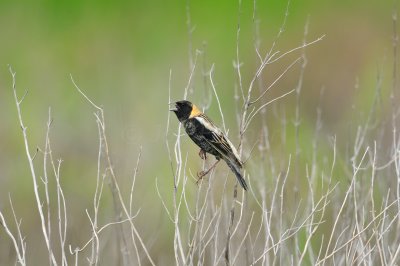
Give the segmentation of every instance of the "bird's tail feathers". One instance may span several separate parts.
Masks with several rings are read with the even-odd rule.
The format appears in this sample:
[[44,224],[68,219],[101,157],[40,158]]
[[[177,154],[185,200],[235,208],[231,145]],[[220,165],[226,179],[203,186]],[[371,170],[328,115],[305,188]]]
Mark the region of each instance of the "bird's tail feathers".
[[247,190],[247,188],[248,188],[246,183],[245,180],[240,172],[240,167],[235,163],[229,160],[225,160],[230,169],[232,170],[241,186],[243,187],[243,189]]

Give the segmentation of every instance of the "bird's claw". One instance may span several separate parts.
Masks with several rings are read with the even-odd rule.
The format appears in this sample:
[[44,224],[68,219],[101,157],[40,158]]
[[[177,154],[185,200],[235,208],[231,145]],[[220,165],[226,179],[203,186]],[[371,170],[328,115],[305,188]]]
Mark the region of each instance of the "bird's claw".
[[[197,175],[198,179],[196,183],[197,185],[202,179],[202,178],[212,171],[220,161],[221,160],[217,158],[217,160],[209,169],[198,172]],[[205,152],[204,153],[205,155]]]
[[196,182],[196,185],[198,185],[201,180],[202,180],[205,175],[207,175],[208,172],[204,171],[201,171],[197,173],[197,176],[198,178]]
[[201,171],[197,173],[197,177],[200,179],[204,177],[207,173],[206,171]]
[[196,184],[198,184],[200,180],[215,168],[216,166],[220,161],[218,158],[217,160],[209,169],[201,171],[197,173],[198,180],[197,180]]

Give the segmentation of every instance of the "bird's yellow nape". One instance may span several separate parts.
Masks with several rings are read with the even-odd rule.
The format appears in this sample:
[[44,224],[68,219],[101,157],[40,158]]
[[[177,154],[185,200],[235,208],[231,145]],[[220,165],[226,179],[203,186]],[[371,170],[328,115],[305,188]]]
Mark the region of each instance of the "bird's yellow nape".
[[197,116],[203,113],[193,104],[192,106],[192,110],[190,114],[189,118],[192,118]]

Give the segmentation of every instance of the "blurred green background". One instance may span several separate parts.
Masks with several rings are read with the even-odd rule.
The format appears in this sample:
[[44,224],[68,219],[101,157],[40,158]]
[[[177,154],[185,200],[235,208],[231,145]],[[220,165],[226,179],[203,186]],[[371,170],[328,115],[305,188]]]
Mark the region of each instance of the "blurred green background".
[[[233,63],[236,57],[236,37],[239,11],[237,1],[190,1],[191,39],[188,34],[186,1],[14,1],[2,0],[0,4],[0,189],[0,209],[10,215],[9,194],[13,201],[17,216],[21,218],[28,245],[42,239],[38,230],[39,220],[34,202],[33,190],[14,101],[8,64],[17,72],[17,91],[21,97],[25,90],[29,92],[22,105],[23,117],[26,125],[32,152],[44,146],[48,108],[51,107],[53,122],[51,133],[53,157],[62,159],[61,180],[68,203],[69,223],[69,242],[77,245],[88,239],[90,228],[84,209],[91,209],[95,185],[98,138],[93,109],[74,88],[70,78],[70,73],[83,91],[98,104],[104,107],[110,146],[115,170],[120,182],[128,194],[137,157],[142,146],[142,156],[136,185],[134,206],[142,210],[136,222],[143,231],[143,238],[152,243],[152,253],[157,253],[160,258],[172,256],[171,233],[154,231],[159,227],[171,228],[170,222],[161,206],[155,187],[156,179],[166,200],[171,200],[172,179],[166,146],[169,77],[171,72],[171,100],[181,99],[190,75],[190,53],[194,57],[199,49],[190,100],[204,107],[211,92],[209,82],[204,82],[203,72],[214,66],[214,83],[219,94],[227,125],[234,137],[237,131],[236,108],[234,97],[238,82]],[[392,49],[393,22],[392,15],[397,9],[396,3],[389,1],[325,1],[308,0],[304,1],[291,1],[284,31],[276,44],[276,49],[283,52],[301,45],[307,20],[309,21],[307,40],[311,41],[325,34],[324,39],[306,49],[307,62],[302,90],[300,108],[303,133],[313,131],[318,103],[322,106],[324,131],[328,135],[345,135],[351,113],[357,108],[368,110],[374,96],[378,73],[382,73],[384,85],[390,84],[393,58]],[[255,24],[253,18],[254,1],[243,1],[240,14],[240,59],[242,63],[243,84],[247,87],[259,64],[254,48],[255,40]],[[286,1],[257,1],[256,17],[259,21],[259,41],[262,54],[268,51],[285,17]],[[299,77],[299,67],[295,67],[266,95],[266,101],[296,87]],[[296,53],[278,63],[268,66],[264,74],[266,80],[272,80],[300,53]],[[199,166],[196,147],[183,137],[185,155],[188,152],[193,171]],[[103,221],[113,221],[112,201],[107,187],[103,203]],[[8,238],[0,231],[0,258],[7,258],[12,249]],[[214,98],[207,111],[217,124],[222,124]],[[173,141],[178,124],[176,118],[171,116],[168,141]],[[35,161],[39,175],[43,175],[43,157],[40,153]],[[258,135],[257,121],[248,136]],[[303,145],[307,147],[311,138],[306,136]],[[294,103],[293,95],[282,101]],[[268,130],[273,138],[276,134],[273,127]],[[287,134],[288,142],[293,142],[293,134]],[[320,89],[324,87],[324,94],[320,103]],[[237,138],[231,137],[234,144],[238,143]]]

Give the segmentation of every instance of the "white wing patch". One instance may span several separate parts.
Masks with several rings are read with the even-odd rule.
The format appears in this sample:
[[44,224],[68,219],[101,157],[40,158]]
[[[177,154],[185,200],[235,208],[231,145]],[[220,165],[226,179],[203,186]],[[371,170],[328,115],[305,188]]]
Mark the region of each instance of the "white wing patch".
[[214,125],[210,120],[206,119],[202,116],[197,116],[193,118],[197,119],[205,128],[206,128],[212,132],[216,132],[218,134],[223,134],[221,130]]

